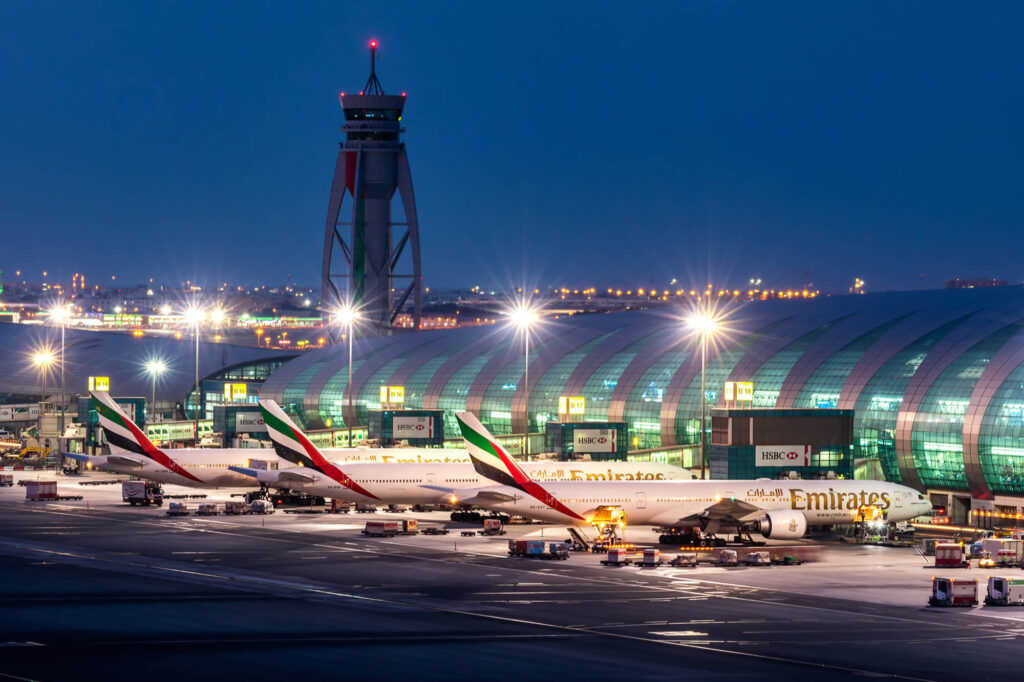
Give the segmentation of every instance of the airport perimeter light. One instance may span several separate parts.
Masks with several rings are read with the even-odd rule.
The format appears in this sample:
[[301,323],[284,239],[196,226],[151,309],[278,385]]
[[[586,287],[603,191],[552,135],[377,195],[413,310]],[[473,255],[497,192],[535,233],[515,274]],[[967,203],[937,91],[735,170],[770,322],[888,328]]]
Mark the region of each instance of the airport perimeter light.
[[353,334],[355,325],[361,318],[359,309],[350,302],[346,302],[331,312],[334,322],[345,327],[348,344],[348,380],[346,388],[348,407],[345,423],[348,427],[348,446],[352,448],[352,422],[354,421],[353,404],[352,377],[353,347]]
[[155,420],[155,387],[157,378],[163,375],[167,370],[167,366],[164,360],[157,358],[148,360],[145,364],[145,372],[150,375],[152,386],[152,393],[151,422]]
[[510,324],[523,334],[524,344],[524,415],[525,419],[523,456],[528,458],[529,452],[529,342],[531,329],[540,320],[540,310],[526,300],[519,300],[507,311],[506,316]]
[[707,403],[706,390],[706,361],[707,345],[722,328],[722,319],[708,304],[702,304],[700,308],[687,318],[687,325],[692,332],[700,335],[701,361],[701,383],[700,402],[701,406],[700,433],[701,479],[705,479],[706,467],[706,407]]

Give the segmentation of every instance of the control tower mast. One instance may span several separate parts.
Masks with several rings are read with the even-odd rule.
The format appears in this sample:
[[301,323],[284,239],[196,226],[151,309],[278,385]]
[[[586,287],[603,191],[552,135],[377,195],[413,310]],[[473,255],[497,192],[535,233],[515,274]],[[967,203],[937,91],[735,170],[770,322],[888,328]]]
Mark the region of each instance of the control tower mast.
[[[411,177],[405,145],[399,138],[405,130],[401,122],[406,95],[386,95],[374,71],[377,41],[370,41],[370,77],[358,95],[341,93],[339,97],[344,114],[343,132],[346,138],[341,142],[331,188],[326,224],[322,270],[322,303],[326,311],[350,303],[360,309],[360,333],[367,336],[388,335],[403,308],[412,295],[414,328],[419,329],[422,302],[419,231]],[[392,202],[397,189],[405,222],[395,222],[392,215]],[[408,247],[412,263],[401,267],[402,255]],[[332,339],[341,331],[332,329]],[[400,274],[395,269],[412,269]]]

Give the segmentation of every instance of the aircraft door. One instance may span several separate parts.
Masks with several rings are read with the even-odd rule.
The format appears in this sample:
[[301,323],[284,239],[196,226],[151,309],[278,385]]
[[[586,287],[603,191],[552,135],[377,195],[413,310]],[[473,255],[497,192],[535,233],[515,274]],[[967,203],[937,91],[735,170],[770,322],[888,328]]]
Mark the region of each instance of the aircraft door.
[[434,473],[427,473],[425,477],[427,486],[428,485],[434,485],[435,483],[436,477]]
[[646,494],[642,492],[636,492],[636,505],[638,509],[646,509]]

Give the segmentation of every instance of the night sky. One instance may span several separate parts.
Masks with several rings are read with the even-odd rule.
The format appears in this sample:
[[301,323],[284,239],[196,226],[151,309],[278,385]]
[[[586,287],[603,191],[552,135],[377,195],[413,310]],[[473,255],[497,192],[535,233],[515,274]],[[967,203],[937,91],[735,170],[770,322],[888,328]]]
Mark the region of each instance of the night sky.
[[19,267],[30,281],[86,273],[89,283],[142,281],[264,283],[292,280],[318,286],[327,196],[340,134],[339,91],[359,91],[368,74],[367,41],[380,40],[378,74],[387,92],[407,92],[406,134],[421,222],[424,272],[427,286],[589,285],[662,286],[675,277],[687,288],[707,281],[738,286],[755,274],[774,287],[813,285],[835,292],[861,275],[870,290],[936,287],[951,276],[1024,279],[1019,252],[1024,205],[1023,3],[829,2],[504,3],[355,2],[32,2],[0,3],[0,265],[7,281]]

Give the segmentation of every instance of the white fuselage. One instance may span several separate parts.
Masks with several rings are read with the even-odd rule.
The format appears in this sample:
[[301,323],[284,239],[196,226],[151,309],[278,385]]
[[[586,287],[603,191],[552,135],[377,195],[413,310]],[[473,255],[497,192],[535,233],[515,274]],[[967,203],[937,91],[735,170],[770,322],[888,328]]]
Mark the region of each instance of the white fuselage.
[[[464,463],[379,464],[365,463],[350,463],[341,467],[344,474],[375,498],[366,497],[326,475],[305,467],[290,469],[314,478],[310,483],[295,482],[281,483],[281,487],[326,497],[350,501],[396,504],[430,504],[446,500],[454,496],[457,502],[460,491],[492,487],[494,483],[476,472],[472,464]],[[520,463],[520,467],[536,480],[545,482],[566,481],[592,482],[609,481],[657,481],[692,480],[692,475],[688,470],[666,464],[642,462],[638,463],[610,462],[551,462]],[[264,473],[269,484],[274,485],[275,472],[269,471]]]
[[86,466],[110,472],[131,475],[140,478],[167,484],[173,484],[201,488],[223,488],[233,487],[258,488],[260,483],[251,477],[232,471],[229,467],[252,467],[254,459],[267,463],[268,467],[291,466],[290,462],[283,460],[271,449],[232,449],[228,450],[198,449],[162,449],[178,470],[143,455],[125,452],[90,457]]
[[[861,505],[876,505],[887,512],[888,520],[894,522],[908,520],[931,510],[931,503],[914,489],[888,482],[841,480],[782,480],[760,481],[738,480],[692,481],[598,482],[576,483],[555,482],[541,484],[550,498],[540,499],[511,486],[499,486],[492,489],[516,499],[476,503],[485,508],[520,515],[538,520],[571,525],[583,525],[597,507],[618,507],[625,513],[627,523],[672,526],[681,519],[704,512],[708,508],[723,500],[737,500],[766,511],[800,511],[809,525],[850,524]],[[578,516],[573,517],[554,509],[549,502],[558,501]]]
[[[86,464],[90,467],[114,473],[127,474],[158,482],[192,487],[215,488],[229,487],[256,488],[261,484],[252,477],[233,471],[229,467],[251,468],[253,461],[266,462],[268,468],[281,468],[295,466],[290,462],[281,458],[271,448],[232,448],[228,449],[158,448],[184,471],[199,480],[194,480],[148,457],[119,448],[111,448],[112,456],[91,456]],[[325,456],[338,463],[371,462],[398,464],[425,462],[471,462],[465,449],[371,448],[325,449]]]

